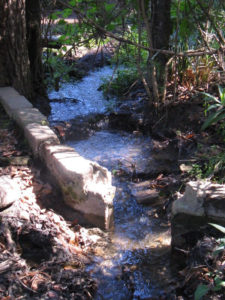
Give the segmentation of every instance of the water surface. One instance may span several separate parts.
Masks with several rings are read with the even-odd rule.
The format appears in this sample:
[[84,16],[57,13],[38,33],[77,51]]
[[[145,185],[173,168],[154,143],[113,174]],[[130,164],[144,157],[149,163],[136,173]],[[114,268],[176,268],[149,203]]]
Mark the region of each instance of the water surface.
[[[170,235],[167,224],[163,223],[159,218],[154,218],[154,208],[148,207],[138,204],[131,194],[133,182],[136,178],[136,174],[148,172],[152,165],[151,150],[151,138],[132,134],[122,131],[103,130],[94,133],[91,137],[77,141],[67,141],[69,145],[75,148],[78,153],[87,158],[93,160],[106,167],[114,174],[113,183],[117,188],[114,204],[114,227],[111,233],[112,244],[97,247],[94,262],[86,269],[98,280],[99,286],[96,299],[118,300],[127,299],[149,299],[153,297],[159,298],[168,287],[171,278],[168,260],[170,240]],[[111,76],[113,70],[109,67],[105,67],[99,70],[92,72],[80,82],[63,84],[59,92],[53,92],[49,94],[50,99],[68,99],[62,102],[56,101],[51,102],[52,112],[50,121],[68,121],[77,117],[95,113],[106,113],[109,103],[103,96],[102,92],[98,90],[102,83],[102,77]]]

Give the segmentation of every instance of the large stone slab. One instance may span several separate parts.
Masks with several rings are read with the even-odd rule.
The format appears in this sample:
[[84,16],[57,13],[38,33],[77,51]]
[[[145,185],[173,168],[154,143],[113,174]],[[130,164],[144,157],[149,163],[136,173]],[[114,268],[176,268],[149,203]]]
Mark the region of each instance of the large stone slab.
[[179,248],[183,249],[190,232],[203,232],[208,223],[214,223],[218,224],[225,225],[225,185],[215,184],[210,182],[204,181],[192,181],[187,183],[184,195],[174,202],[172,208],[172,219],[171,223],[172,227],[172,244],[173,248]]
[[25,137],[26,137],[29,144],[35,156],[41,155],[40,154],[42,147],[45,143],[50,144],[59,144],[60,142],[57,136],[53,131],[48,125],[48,120],[44,115],[40,113],[38,109],[34,108],[24,108],[22,109],[14,110],[13,114],[12,116],[19,126],[23,129]]
[[42,125],[47,125],[49,124],[47,118],[41,113],[40,113],[38,109],[34,108],[21,108],[23,109],[18,109],[15,111],[14,112],[12,117],[13,117],[20,127],[24,127],[29,124],[34,123],[36,123]]
[[47,126],[36,123],[31,123],[24,127],[24,134],[32,150],[35,157],[40,156],[42,151],[45,144],[60,144],[60,142],[58,138],[54,132]]
[[215,184],[205,181],[192,181],[187,183],[184,195],[174,202],[172,208],[172,213],[174,217],[178,214],[185,214],[194,216],[214,218],[216,220],[220,220],[225,221],[225,185]]
[[83,158],[72,148],[64,145],[45,145],[43,154],[42,155],[48,168],[56,179],[62,190],[65,202],[74,209],[82,213],[85,218],[89,220],[89,222],[102,228],[109,229],[112,220],[113,208],[113,200],[115,192],[115,187],[112,186],[111,177],[111,173],[105,168],[96,163]]
[[8,114],[8,115],[12,117],[15,110],[19,110],[27,108],[32,108],[33,106],[25,97],[20,95],[14,88],[10,87],[3,87],[1,88],[0,89],[0,101]]

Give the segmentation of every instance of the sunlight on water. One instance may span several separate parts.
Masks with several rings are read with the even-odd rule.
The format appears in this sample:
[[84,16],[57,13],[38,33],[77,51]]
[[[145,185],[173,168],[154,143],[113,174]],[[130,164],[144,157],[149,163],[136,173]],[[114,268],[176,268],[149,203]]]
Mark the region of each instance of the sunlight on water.
[[[166,229],[160,229],[160,221],[150,218],[148,214],[151,208],[139,205],[131,195],[131,182],[137,173],[148,173],[152,163],[151,154],[151,138],[142,136],[136,136],[126,132],[105,130],[96,132],[88,139],[66,142],[84,157],[95,161],[111,170],[113,174],[118,174],[114,178],[114,184],[117,188],[114,204],[114,227],[111,235],[112,243],[105,248],[96,249],[95,262],[86,268],[98,282],[98,292],[95,299],[100,300],[104,299],[109,300],[146,299],[153,297],[159,297],[161,293],[161,288],[168,278],[168,269],[164,266],[168,263],[159,255],[158,261],[153,254],[153,249],[169,251],[170,236]],[[95,113],[105,113],[108,103],[98,89],[102,82],[102,77],[108,77],[112,74],[112,70],[109,66],[96,71],[92,72],[80,82],[63,84],[59,92],[52,91],[49,95],[50,99],[61,99],[69,98],[65,101],[51,102],[52,112],[49,121],[67,121],[79,116]]]
[[[97,295],[96,299],[140,299],[161,294],[157,285],[158,274],[152,276],[149,266],[152,262],[151,249],[160,245],[157,241],[159,234],[154,232],[154,227],[157,226],[157,222],[148,217],[149,208],[138,204],[134,198],[130,196],[129,177],[124,182],[121,177],[116,177],[113,184],[117,186],[117,190],[114,202],[114,229],[111,236],[113,247],[106,248],[101,255],[102,259],[88,268],[100,281],[99,290],[100,295]],[[130,174],[132,173],[132,165],[137,172],[144,172],[151,162],[151,139],[147,137],[137,137],[131,134],[123,132],[117,132],[101,131],[96,133],[88,139],[74,142],[69,142],[69,145],[75,148],[77,152],[89,159],[94,160],[111,170],[115,171],[121,169]],[[164,246],[169,247],[170,243],[168,231],[160,234]],[[123,279],[123,266],[128,269],[127,273],[133,278]],[[132,293],[127,282],[132,282]],[[135,266],[132,271],[128,270]]]
[[[51,102],[51,114],[50,121],[67,121],[72,119],[78,116],[87,115],[91,113],[102,113],[106,112],[109,102],[104,98],[102,92],[97,90],[103,82],[102,79],[105,77],[109,77],[113,74],[113,69],[107,66],[97,71],[90,72],[88,76],[84,77],[81,81],[77,82],[73,82],[63,83],[59,91],[57,92],[53,90],[48,95],[50,100],[57,99],[63,99],[68,98],[69,101],[62,102]],[[77,103],[74,103],[74,100],[77,100]]]
[[150,160],[151,147],[152,147],[150,138],[146,137],[137,137],[131,134],[124,132],[103,131],[99,131],[89,138],[89,139],[76,142],[69,141],[69,145],[75,148],[79,152],[87,158],[94,160],[98,162],[108,168],[117,170],[121,168],[126,171],[133,170],[137,172],[145,172],[146,167],[150,163],[151,159]]

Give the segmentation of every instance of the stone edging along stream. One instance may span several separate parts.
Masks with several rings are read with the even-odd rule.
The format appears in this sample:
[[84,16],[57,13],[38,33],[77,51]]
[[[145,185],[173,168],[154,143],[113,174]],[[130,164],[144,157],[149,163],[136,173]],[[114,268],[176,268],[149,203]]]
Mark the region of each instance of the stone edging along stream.
[[62,192],[65,203],[77,211],[81,213],[86,222],[92,225],[107,229],[110,227],[113,215],[113,200],[116,188],[112,186],[112,181],[111,174],[107,169],[92,161],[86,159],[81,156],[72,148],[65,145],[61,145],[59,140],[53,130],[49,127],[47,118],[36,109],[32,105],[25,97],[20,95],[13,87],[2,87],[0,90],[0,101],[7,113],[19,126],[23,131],[24,135],[28,142],[33,152],[34,157],[41,159],[48,169],[58,184]]

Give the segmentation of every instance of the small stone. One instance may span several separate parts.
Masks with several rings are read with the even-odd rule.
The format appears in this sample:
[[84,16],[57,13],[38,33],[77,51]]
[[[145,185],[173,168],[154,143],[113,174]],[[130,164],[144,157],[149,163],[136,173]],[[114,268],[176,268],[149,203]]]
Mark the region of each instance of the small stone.
[[192,166],[184,164],[181,164],[180,167],[179,167],[182,172],[190,172],[192,170]]
[[159,197],[159,192],[153,189],[154,190],[148,189],[144,190],[138,191],[134,194],[135,197],[137,202],[141,204],[148,204],[146,205],[152,204],[156,204],[157,200],[161,197]]
[[59,299],[59,298],[58,294],[54,291],[50,290],[48,293],[49,300],[50,299],[56,299],[54,300],[58,299]]
[[21,193],[18,185],[16,181],[9,176],[8,175],[4,175],[0,177],[0,209],[3,209],[9,206],[19,199],[20,197],[20,193]]

